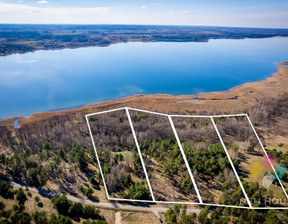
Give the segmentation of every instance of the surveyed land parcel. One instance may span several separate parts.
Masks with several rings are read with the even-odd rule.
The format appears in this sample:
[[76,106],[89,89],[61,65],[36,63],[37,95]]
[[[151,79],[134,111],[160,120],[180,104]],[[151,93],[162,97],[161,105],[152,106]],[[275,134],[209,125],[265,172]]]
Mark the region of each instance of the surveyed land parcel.
[[[103,180],[108,200],[114,200],[147,202],[178,203],[223,206],[249,208],[286,207],[287,195],[282,183],[279,172],[272,166],[273,160],[266,152],[247,114],[211,116],[191,115],[171,115],[131,108],[120,108],[114,110],[99,112],[86,115],[87,122]],[[264,164],[268,172],[256,175],[260,168],[259,164]]]
[[250,123],[249,117],[245,116],[236,116],[232,117],[219,117],[214,119],[217,127],[220,132],[230,156],[232,160],[237,161],[236,168],[238,174],[243,181],[243,184],[252,206],[264,206],[279,207],[279,203],[273,203],[272,200],[277,201],[286,206],[287,206],[287,195],[279,176],[275,171],[273,164],[273,159],[271,155],[267,154],[254,129]]
[[93,138],[100,167],[101,167],[104,182],[107,194],[113,198],[152,200],[151,194],[143,168],[143,164],[141,163],[128,118],[126,110],[123,109],[106,113],[97,114],[89,117],[90,128]]
[[202,117],[173,117],[173,121],[175,125],[178,135],[182,145],[191,170],[193,170],[194,177],[202,198],[203,202],[208,203],[227,205],[238,205],[241,199],[245,199],[245,196],[242,191],[240,185],[232,168],[227,155],[221,143],[216,131],[210,118]]

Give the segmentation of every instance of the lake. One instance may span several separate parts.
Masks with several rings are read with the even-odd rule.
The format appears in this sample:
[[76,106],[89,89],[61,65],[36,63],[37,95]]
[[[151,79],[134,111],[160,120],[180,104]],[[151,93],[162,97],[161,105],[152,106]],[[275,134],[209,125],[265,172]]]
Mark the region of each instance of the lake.
[[248,82],[262,80],[276,72],[276,64],[282,61],[288,60],[288,38],[274,37],[275,38],[232,40],[211,40],[207,43],[196,42],[186,43],[169,43],[165,42],[145,43],[128,43],[113,45],[106,47],[95,47],[47,51],[39,51],[31,53],[12,55],[0,58],[0,119],[21,115],[29,116],[34,113],[74,107],[136,94],[166,93],[175,95],[182,94],[192,94],[211,91],[227,90],[232,87]]

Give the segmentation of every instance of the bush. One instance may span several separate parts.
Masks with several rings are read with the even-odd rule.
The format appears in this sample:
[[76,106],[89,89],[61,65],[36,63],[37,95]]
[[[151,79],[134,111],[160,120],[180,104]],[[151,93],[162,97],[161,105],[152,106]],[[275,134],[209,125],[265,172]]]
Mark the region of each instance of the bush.
[[84,195],[88,198],[92,198],[92,196],[93,192],[94,192],[92,188],[88,187],[89,188],[84,189]]
[[12,198],[14,197],[14,193],[11,191],[12,187],[6,183],[2,181],[0,181],[0,195],[5,198]]
[[30,224],[31,222],[31,216],[29,214],[25,213],[16,213],[10,216],[11,222],[11,223],[16,224]]
[[207,218],[207,216],[209,212],[209,206],[205,206],[205,207],[199,214],[198,219],[200,223],[204,223]]
[[249,153],[254,151],[255,145],[252,143],[251,142],[246,151]]
[[99,183],[95,180],[95,176],[94,178],[93,176],[89,178],[89,182],[94,186],[97,186],[98,184]]
[[126,194],[124,194],[124,198],[135,199],[146,199],[150,197],[150,193],[148,189],[144,186],[144,182],[137,182],[131,186]]
[[13,210],[18,213],[22,213],[25,209],[25,206],[21,204],[20,205],[16,205],[14,204],[13,206]]
[[73,223],[71,219],[69,217],[60,215],[61,216],[57,216],[54,214],[53,213],[49,222],[49,224],[71,224]]
[[52,201],[53,205],[54,203],[54,208],[57,209],[57,210],[59,213],[64,215],[68,215],[68,211],[72,203],[71,204],[71,200],[70,202],[65,195],[63,195],[57,198],[53,198]]
[[131,182],[132,184],[131,174],[129,173],[127,174],[126,175],[124,181],[124,185],[126,186],[130,186]]
[[38,168],[30,168],[28,172],[29,172],[29,176],[31,184],[34,186],[39,187],[40,185],[39,179],[38,178],[38,174],[40,173]]
[[27,199],[27,197],[22,188],[20,188],[16,193],[16,200],[17,200],[19,204],[24,204]]
[[95,208],[95,207],[90,205],[86,205],[85,207],[84,205],[83,214],[84,212],[84,217],[87,218],[95,219],[99,217],[100,210]]
[[279,143],[278,146],[279,147],[283,147],[284,144],[283,143]]
[[68,211],[70,217],[79,217],[83,216],[83,205],[81,203],[77,202],[73,203],[70,207]]
[[37,202],[41,201],[39,200],[41,199],[37,196],[35,196],[34,200]]
[[32,217],[35,223],[36,224],[48,224],[48,221],[46,212],[44,211],[41,212],[35,211],[36,212],[32,213]]
[[280,224],[282,223],[280,219],[278,218],[277,211],[273,210],[269,210],[267,214],[266,221],[265,220],[264,224]]
[[0,210],[3,210],[4,209],[6,205],[4,204],[5,203],[0,201]]

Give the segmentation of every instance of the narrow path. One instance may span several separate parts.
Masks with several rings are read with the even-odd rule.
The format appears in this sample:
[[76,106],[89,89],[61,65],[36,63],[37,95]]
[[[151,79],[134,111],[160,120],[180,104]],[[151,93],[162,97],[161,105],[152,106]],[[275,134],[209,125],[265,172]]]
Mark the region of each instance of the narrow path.
[[[70,200],[74,202],[78,202],[86,204],[93,205],[99,207],[108,208],[112,208],[122,210],[130,210],[148,212],[153,212],[155,215],[160,212],[164,212],[164,213],[170,208],[164,207],[151,207],[147,204],[139,205],[133,205],[114,202],[98,202],[76,197],[71,195],[66,195],[66,197]],[[35,192],[42,194],[44,194],[51,197],[58,197],[62,195],[62,194],[53,191],[45,190],[33,187],[31,187],[15,183],[16,182],[6,182],[9,184],[15,187],[20,188],[28,188],[30,191]],[[192,213],[197,213],[201,212],[201,209],[196,208],[194,209],[187,209],[187,212]]]
[[116,212],[115,215],[115,224],[121,224],[121,212]]

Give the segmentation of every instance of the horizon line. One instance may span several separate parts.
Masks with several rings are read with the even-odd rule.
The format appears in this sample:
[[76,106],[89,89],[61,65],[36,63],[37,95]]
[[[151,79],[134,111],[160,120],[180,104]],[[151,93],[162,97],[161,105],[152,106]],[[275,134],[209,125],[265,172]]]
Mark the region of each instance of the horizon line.
[[224,28],[228,28],[257,29],[274,29],[272,30],[280,29],[284,30],[283,29],[287,30],[288,28],[288,27],[275,27],[277,28],[269,27],[258,27],[250,26],[252,27],[244,26],[232,26],[212,25],[184,25],[176,24],[178,25],[168,24],[170,25],[164,24],[126,24],[106,23],[102,23],[96,24],[98,23],[93,24],[77,23],[1,23],[0,21],[0,25],[32,25],[30,26],[37,25],[41,25],[46,26],[44,25],[61,26],[65,25],[68,26],[156,26],[177,27],[206,27],[210,28],[211,27]]

